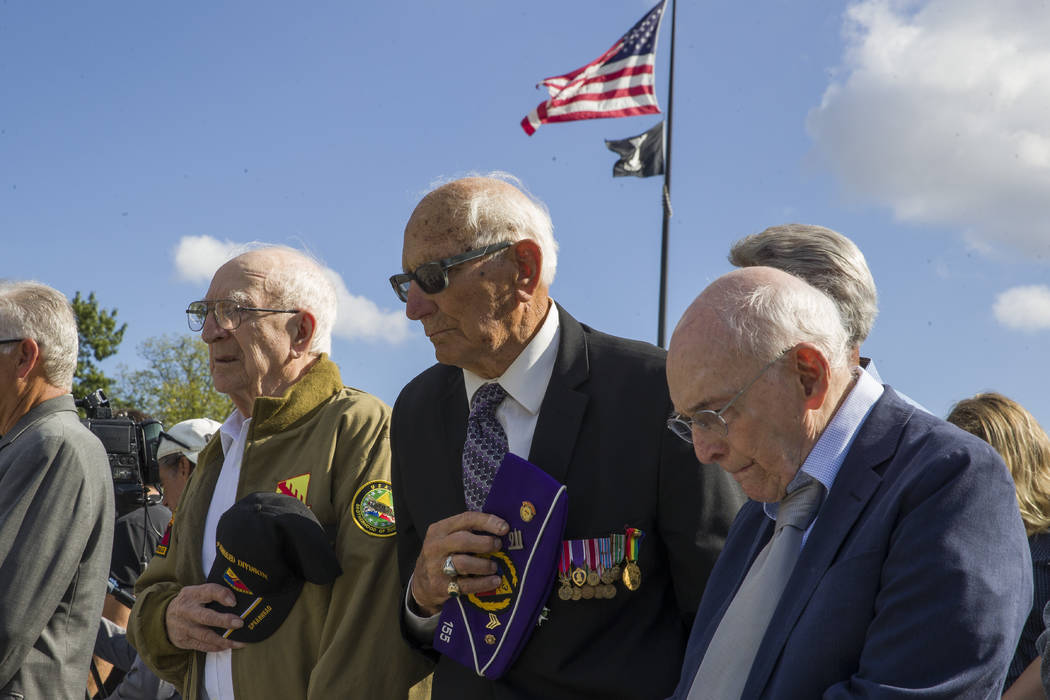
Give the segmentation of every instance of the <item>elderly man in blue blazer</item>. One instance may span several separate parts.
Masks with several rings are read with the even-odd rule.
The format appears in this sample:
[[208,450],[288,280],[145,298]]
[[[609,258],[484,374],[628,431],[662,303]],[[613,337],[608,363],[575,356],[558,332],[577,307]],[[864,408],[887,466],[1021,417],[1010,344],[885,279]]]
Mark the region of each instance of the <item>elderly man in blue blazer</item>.
[[1030,605],[1032,586],[1028,548],[1008,472],[996,453],[982,442],[902,401],[896,393],[850,363],[847,340],[831,299],[788,273],[765,266],[733,271],[712,283],[688,308],[671,339],[666,369],[676,412],[668,426],[693,445],[699,461],[716,463],[737,481],[751,500],[738,514],[700,604],[674,699],[760,698],[999,698],[1008,664]]

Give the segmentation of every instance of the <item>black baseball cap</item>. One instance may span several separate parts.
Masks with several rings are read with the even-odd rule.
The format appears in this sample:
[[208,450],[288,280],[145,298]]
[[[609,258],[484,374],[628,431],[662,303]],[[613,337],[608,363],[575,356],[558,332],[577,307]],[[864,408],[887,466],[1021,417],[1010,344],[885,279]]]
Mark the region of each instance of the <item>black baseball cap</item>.
[[342,571],[326,532],[310,509],[298,499],[285,494],[258,492],[242,498],[221,516],[216,531],[216,558],[206,581],[228,587],[237,598],[234,606],[224,606],[212,601],[207,607],[222,612],[236,614],[244,620],[244,626],[236,630],[216,629],[223,637],[242,642],[258,642],[273,634],[287,617],[301,593],[304,581],[320,584],[332,583]]

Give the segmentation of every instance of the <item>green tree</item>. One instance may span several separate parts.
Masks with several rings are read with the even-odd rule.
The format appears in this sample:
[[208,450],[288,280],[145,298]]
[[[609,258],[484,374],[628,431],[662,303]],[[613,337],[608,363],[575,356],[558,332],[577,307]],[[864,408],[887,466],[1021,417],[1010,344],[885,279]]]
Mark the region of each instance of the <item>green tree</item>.
[[145,368],[133,371],[122,365],[119,384],[121,404],[141,410],[159,420],[167,427],[186,419],[203,417],[221,421],[232,411],[232,403],[228,397],[215,391],[212,385],[209,367],[209,354],[207,346],[197,336],[172,334],[148,338],[137,347],[138,354],[147,362]]
[[77,366],[73,384],[73,393],[75,397],[80,398],[97,389],[101,389],[109,396],[113,381],[102,372],[96,363],[115,354],[123,338],[127,323],[121,324],[118,329],[116,319],[117,309],[108,310],[100,309],[93,291],[85,301],[78,290],[71,302],[78,326],[79,345]]

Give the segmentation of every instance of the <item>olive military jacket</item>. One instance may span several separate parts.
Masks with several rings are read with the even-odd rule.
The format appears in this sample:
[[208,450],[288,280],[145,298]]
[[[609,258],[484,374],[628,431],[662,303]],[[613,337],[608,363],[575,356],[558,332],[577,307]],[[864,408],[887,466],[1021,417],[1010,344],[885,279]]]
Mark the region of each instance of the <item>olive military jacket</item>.
[[[232,652],[233,684],[237,698],[270,698],[318,700],[340,697],[403,698],[428,669],[401,639],[398,622],[401,588],[398,581],[392,519],[376,519],[375,501],[389,494],[389,407],[371,395],[343,386],[338,368],[324,354],[283,397],[259,397],[255,402],[237,490],[237,500],[253,492],[287,492],[305,501],[331,536],[343,573],[332,585],[305,584],[293,611],[271,637]],[[217,434],[199,454],[199,461],[174,516],[165,553],[158,552],[136,584],[137,599],[129,623],[129,637],[151,669],[180,688],[186,700],[202,697],[205,654],[175,647],[166,636],[165,617],[167,606],[183,586],[205,582],[201,556],[204,523],[224,457]]]

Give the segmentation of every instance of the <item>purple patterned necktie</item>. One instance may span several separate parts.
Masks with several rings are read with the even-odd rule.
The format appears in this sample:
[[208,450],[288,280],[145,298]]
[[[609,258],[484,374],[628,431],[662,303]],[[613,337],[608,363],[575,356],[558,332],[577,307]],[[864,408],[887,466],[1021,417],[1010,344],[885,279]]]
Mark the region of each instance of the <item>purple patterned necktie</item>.
[[465,502],[469,510],[478,511],[482,509],[496,473],[508,449],[507,437],[495,414],[497,408],[508,394],[498,383],[487,383],[478,389],[472,398],[462,459]]

